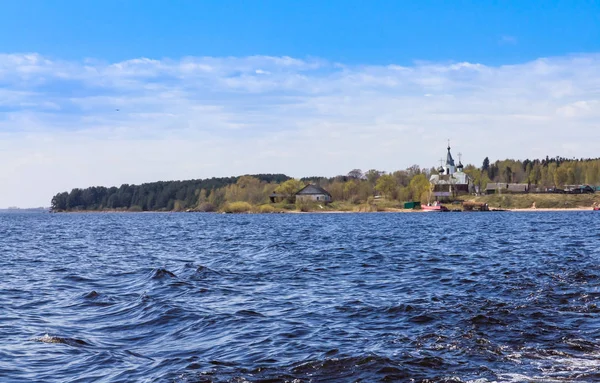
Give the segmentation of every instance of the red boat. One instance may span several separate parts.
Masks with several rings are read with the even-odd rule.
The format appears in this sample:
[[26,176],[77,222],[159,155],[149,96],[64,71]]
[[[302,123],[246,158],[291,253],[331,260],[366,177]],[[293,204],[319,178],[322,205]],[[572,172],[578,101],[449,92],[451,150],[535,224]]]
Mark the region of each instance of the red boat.
[[421,208],[422,210],[427,211],[440,211],[442,212],[449,211],[448,208],[447,208],[436,201],[432,204],[422,205]]
[[600,207],[596,206],[598,207],[594,207],[593,210],[596,211],[600,211]]

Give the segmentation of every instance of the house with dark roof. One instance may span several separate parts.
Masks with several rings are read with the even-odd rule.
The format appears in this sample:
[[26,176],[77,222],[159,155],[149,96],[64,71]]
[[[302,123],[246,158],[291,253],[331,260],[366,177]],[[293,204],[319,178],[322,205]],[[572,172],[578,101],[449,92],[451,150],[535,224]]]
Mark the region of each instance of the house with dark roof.
[[287,197],[285,194],[275,193],[273,193],[269,195],[269,199],[271,203],[276,203],[285,201]]
[[508,192],[513,193],[528,193],[529,191],[529,185],[527,184],[522,184],[509,183],[507,186]]
[[565,185],[564,187],[566,192],[570,194],[581,194],[594,193],[596,190],[594,188],[589,185]]
[[332,198],[331,194],[324,189],[316,185],[310,184],[303,188],[295,194],[296,201],[307,202],[331,202]]

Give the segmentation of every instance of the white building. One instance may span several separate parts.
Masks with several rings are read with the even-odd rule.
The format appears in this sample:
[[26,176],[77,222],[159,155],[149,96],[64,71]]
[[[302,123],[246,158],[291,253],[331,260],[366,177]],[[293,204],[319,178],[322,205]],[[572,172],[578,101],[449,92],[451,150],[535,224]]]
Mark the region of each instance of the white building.
[[447,149],[446,164],[437,169],[439,174],[435,174],[430,177],[430,183],[432,184],[433,194],[437,199],[449,198],[461,194],[471,193],[473,189],[473,183],[469,176],[463,172],[463,166],[460,159],[460,152],[458,165],[457,167],[451,154],[451,149],[449,143]]

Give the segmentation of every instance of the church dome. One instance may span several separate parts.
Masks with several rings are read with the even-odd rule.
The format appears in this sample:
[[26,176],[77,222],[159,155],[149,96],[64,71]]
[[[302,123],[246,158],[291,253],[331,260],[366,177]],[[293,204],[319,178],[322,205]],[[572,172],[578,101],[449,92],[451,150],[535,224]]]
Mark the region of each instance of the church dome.
[[447,150],[448,150],[447,154],[446,163],[447,166],[455,166],[454,160],[450,152],[450,147],[448,144]]

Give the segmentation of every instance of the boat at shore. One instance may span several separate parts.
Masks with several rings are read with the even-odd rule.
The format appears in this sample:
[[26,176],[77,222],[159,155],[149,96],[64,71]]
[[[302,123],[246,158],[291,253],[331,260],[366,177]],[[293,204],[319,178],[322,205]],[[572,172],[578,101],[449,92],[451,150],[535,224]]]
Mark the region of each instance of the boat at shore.
[[421,208],[422,210],[427,211],[435,211],[446,212],[450,210],[437,201],[432,204],[422,205]]

